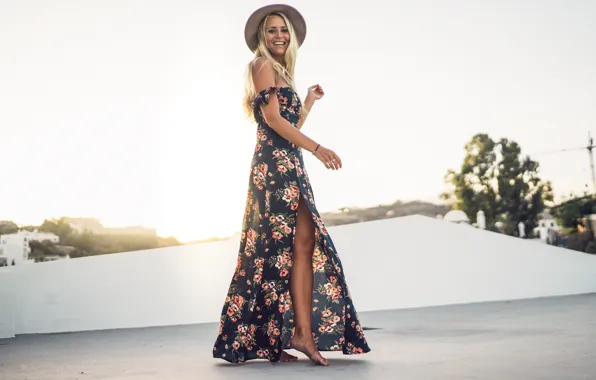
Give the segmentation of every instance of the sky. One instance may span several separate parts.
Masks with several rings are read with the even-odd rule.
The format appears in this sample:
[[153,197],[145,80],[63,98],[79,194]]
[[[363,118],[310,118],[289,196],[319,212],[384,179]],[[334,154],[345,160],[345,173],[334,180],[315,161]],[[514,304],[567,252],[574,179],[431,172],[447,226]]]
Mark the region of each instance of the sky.
[[[242,37],[247,16],[265,1],[127,0],[48,1],[34,0],[1,0],[0,9],[0,220],[13,220],[20,224],[35,224],[52,217],[98,217],[108,227],[135,225],[157,228],[159,234],[186,241],[232,234],[241,228],[256,127],[244,116],[241,106],[245,68],[252,56]],[[310,85],[321,84],[326,96],[315,105],[302,131],[321,144],[336,151],[345,165],[337,172],[327,170],[317,159],[307,154],[305,159],[319,211],[324,212],[347,206],[368,206],[402,200],[438,201],[447,169],[460,167],[466,142],[477,132],[512,139],[541,164],[541,177],[552,181],[556,197],[592,188],[587,150],[541,155],[535,153],[587,146],[588,132],[596,135],[596,28],[596,1],[581,0],[407,1],[372,0],[361,2],[303,0],[287,2],[301,10],[308,24],[307,38],[298,55],[296,79],[302,98]]]

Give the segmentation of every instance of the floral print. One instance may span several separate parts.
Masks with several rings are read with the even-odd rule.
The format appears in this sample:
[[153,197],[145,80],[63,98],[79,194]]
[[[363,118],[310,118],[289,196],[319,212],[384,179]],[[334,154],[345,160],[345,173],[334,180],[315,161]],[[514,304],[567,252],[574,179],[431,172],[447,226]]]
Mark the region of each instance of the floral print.
[[237,262],[221,314],[218,335],[213,348],[213,356],[234,363],[255,359],[266,359],[273,362],[279,361],[283,350],[289,348],[295,322],[290,289],[290,282],[293,260],[292,252],[297,213],[300,197],[304,199],[315,224],[315,245],[312,265],[314,276],[312,315],[314,339],[319,351],[341,351],[345,354],[362,354],[370,351],[349,293],[340,260],[332,241],[316,208],[313,192],[304,165],[301,149],[283,138],[267,125],[259,105],[268,103],[270,96],[277,95],[281,116],[296,126],[302,104],[294,91],[288,87],[271,87],[259,93],[253,102],[254,115],[258,125],[256,133],[256,144],[251,164],[247,195]]

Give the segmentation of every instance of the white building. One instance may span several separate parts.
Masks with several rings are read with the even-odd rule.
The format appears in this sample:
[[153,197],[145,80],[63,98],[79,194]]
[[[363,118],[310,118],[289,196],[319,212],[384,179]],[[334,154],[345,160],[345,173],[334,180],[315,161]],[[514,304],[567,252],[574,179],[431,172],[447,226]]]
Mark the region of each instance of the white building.
[[463,211],[459,210],[452,210],[448,212],[447,212],[443,218],[443,220],[453,223],[460,224],[470,224],[470,221],[467,215]]
[[0,236],[0,265],[12,265],[13,261],[15,265],[18,265],[30,261],[29,258],[31,251],[29,244],[30,241],[43,241],[48,240],[54,243],[59,243],[59,237],[52,233],[38,232],[37,230],[33,231],[22,230],[16,233],[3,235]]
[[549,210],[545,210],[543,213],[539,214],[537,223],[537,227],[534,228],[534,233],[538,236],[541,241],[547,242],[549,239],[549,235],[552,235],[553,232],[557,232],[562,229],[557,222],[551,214]]

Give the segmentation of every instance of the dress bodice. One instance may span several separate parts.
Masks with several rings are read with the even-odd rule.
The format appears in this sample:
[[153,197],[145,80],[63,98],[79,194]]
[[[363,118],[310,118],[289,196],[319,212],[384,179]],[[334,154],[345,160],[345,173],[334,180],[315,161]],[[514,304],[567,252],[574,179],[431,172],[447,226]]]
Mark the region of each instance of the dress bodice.
[[277,86],[273,87],[270,87],[258,93],[252,103],[254,117],[258,125],[259,129],[264,128],[266,129],[265,133],[275,132],[266,124],[260,106],[262,104],[268,104],[271,94],[276,94],[279,104],[279,111],[281,116],[296,127],[299,120],[300,112],[302,105],[298,96],[291,87],[283,86]]

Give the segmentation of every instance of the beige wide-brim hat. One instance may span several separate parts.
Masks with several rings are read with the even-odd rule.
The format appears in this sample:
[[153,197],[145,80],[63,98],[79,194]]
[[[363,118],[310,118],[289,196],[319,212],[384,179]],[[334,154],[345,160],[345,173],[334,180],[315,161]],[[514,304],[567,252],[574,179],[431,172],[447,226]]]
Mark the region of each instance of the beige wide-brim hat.
[[267,15],[278,12],[283,14],[288,18],[294,29],[299,47],[303,44],[306,36],[306,23],[300,12],[293,7],[285,4],[272,4],[260,8],[253,12],[246,22],[245,29],[245,39],[249,49],[253,52],[258,48],[258,30],[261,23]]

